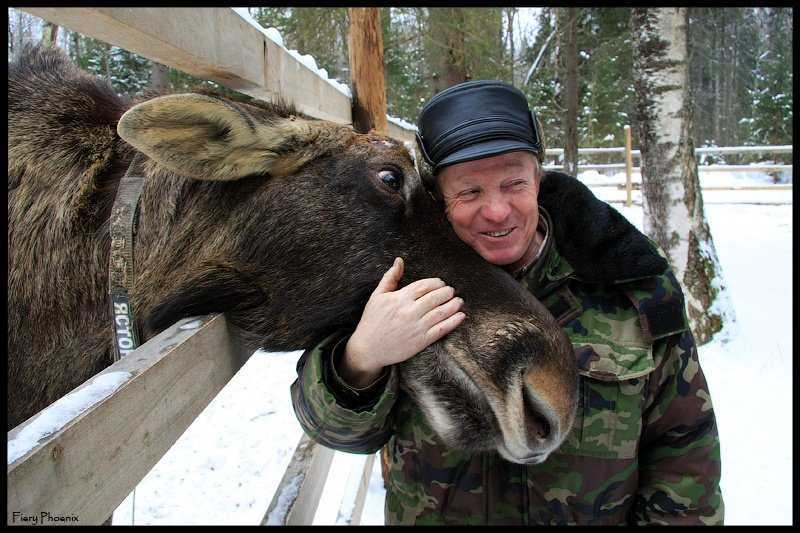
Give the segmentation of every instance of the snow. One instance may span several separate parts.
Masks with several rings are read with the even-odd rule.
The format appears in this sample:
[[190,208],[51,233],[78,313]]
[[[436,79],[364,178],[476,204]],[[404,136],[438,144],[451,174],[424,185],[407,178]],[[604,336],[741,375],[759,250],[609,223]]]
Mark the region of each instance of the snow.
[[[349,98],[353,98],[349,86],[334,79],[329,78],[326,69],[318,67],[315,58],[308,54],[301,54],[296,50],[286,48],[282,37],[279,30],[273,27],[265,28],[258,23],[248,12],[246,8],[232,8],[233,11],[283,49],[302,64],[326,81]],[[387,120],[397,125],[402,128],[412,131],[417,131],[416,126],[400,118],[387,115]]]
[[264,353],[259,351],[254,354],[139,484],[134,498],[130,496],[114,513],[114,524],[133,524],[259,524],[303,434],[292,410],[289,386],[294,379],[296,362],[301,352]]
[[[719,304],[733,308],[736,321],[698,350],[701,364],[708,382],[720,432],[723,468],[721,485],[725,502],[727,524],[792,524],[792,373],[792,191],[708,191],[704,193],[705,210],[725,279],[729,299]],[[135,524],[259,524],[302,434],[292,410],[289,387],[295,378],[295,363],[302,352],[256,353],[136,488]],[[349,479],[360,474],[366,456],[336,452],[314,521],[316,525],[342,523],[352,498]],[[375,458],[361,524],[383,524],[384,493],[380,471],[380,457]],[[625,191],[610,187],[592,187],[597,196],[614,201],[612,205],[640,229],[643,217],[639,191],[634,191],[634,206],[624,207]],[[701,183],[715,185],[770,184],[772,180],[766,173],[701,172]],[[580,177],[589,184],[615,180],[624,183],[624,173],[604,177],[596,172],[584,172]],[[128,500],[115,514],[115,524],[133,524]]]
[[29,424],[24,427],[7,445],[7,463],[11,464],[33,449],[38,443],[42,439],[57,432],[74,418],[111,394],[130,378],[131,374],[127,372],[116,372],[112,371],[95,376],[88,384],[69,393],[55,402],[42,412]]
[[391,116],[387,114],[387,120],[403,128],[413,131],[417,131],[416,125],[410,123],[401,118]]
[[301,54],[296,50],[291,50],[286,48],[279,30],[273,27],[265,28],[258,23],[248,12],[246,7],[241,8],[232,8],[234,12],[240,16],[252,26],[259,30],[263,34],[273,42],[285,50],[289,54],[294,57],[301,63],[323,79],[347,97],[352,99],[352,94],[348,86],[334,79],[329,78],[325,69],[318,68],[316,61],[310,54]]
[[283,525],[291,504],[297,496],[303,477],[300,472],[291,479],[289,483],[279,495],[275,508],[271,511],[267,517],[267,525]]

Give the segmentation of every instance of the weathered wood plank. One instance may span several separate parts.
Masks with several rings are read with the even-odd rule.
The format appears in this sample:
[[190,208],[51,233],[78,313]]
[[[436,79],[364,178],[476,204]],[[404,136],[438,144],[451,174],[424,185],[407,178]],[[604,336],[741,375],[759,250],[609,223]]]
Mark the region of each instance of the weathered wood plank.
[[260,525],[311,525],[317,509],[322,491],[333,459],[334,451],[319,444],[303,434],[296,448],[292,459],[283,476]]
[[[43,426],[55,431],[8,465],[8,524],[21,524],[20,516],[38,516],[45,511],[52,516],[76,517],[78,524],[101,524],[135,487],[244,363],[250,354],[229,331],[224,315],[211,315],[180,321],[7,434],[9,454],[20,443],[38,435]],[[92,404],[82,412],[64,424],[48,424],[42,421],[63,418],[68,406],[89,397],[99,384],[113,377],[122,379],[112,394]]]
[[[230,8],[142,8],[100,7],[80,8],[23,7],[22,10],[78,32],[99,39],[200,78],[209,79],[232,89],[260,99],[272,101],[278,97],[294,104],[298,110],[313,117],[345,124],[352,124],[351,99],[338,90],[279,46]],[[395,125],[393,136],[401,140],[413,140],[413,133]]]
[[301,111],[315,117],[342,123],[351,123],[350,99],[282,49],[230,8],[65,8],[25,7],[25,11],[198,77],[212,80],[222,85],[257,98],[272,100],[279,95],[291,102]]
[[264,83],[263,44],[264,36],[229,8],[100,8],[24,7],[24,11],[141,55],[158,62],[181,70],[192,75],[216,81],[235,90],[253,90]]

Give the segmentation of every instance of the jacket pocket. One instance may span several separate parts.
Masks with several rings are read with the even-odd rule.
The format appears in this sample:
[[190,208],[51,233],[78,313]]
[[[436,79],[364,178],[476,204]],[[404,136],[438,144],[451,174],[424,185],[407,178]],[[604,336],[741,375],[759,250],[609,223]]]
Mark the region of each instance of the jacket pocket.
[[655,369],[650,343],[629,342],[609,344],[594,342],[573,342],[578,365],[579,381],[579,403],[573,428],[557,453],[591,457],[617,459],[629,459],[636,456],[642,428],[642,409],[644,402],[643,392],[648,374]]

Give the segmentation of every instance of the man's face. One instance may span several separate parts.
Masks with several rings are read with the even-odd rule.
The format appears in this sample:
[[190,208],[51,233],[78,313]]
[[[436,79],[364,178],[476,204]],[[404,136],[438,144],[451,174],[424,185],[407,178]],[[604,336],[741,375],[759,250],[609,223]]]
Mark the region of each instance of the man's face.
[[437,176],[438,187],[445,201],[447,217],[459,238],[470,246],[489,262],[501,266],[512,272],[523,266],[532,259],[538,248],[536,233],[538,222],[538,206],[539,168],[536,158],[530,152],[519,151],[448,166],[441,170]]

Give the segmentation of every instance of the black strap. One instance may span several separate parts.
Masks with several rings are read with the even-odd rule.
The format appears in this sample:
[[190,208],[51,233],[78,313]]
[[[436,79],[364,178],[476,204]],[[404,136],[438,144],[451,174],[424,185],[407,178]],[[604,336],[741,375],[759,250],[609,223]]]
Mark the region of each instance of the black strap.
[[143,187],[144,179],[143,172],[136,172],[136,166],[145,158],[137,151],[124,177],[120,181],[110,219],[110,235],[111,241],[109,265],[109,297],[113,322],[114,352],[114,363],[139,346],[139,338],[135,325],[130,297],[134,279],[133,247],[137,224],[138,202]]

